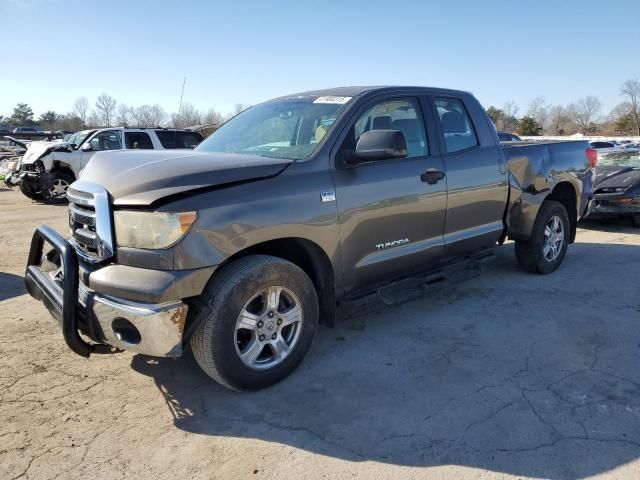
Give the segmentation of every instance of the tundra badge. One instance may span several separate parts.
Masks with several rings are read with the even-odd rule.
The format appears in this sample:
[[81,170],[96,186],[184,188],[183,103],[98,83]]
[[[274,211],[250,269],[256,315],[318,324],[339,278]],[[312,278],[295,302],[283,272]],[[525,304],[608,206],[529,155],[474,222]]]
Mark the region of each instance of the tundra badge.
[[403,238],[405,239],[400,239],[392,241],[376,244],[376,249],[380,250],[405,244],[410,242],[408,238]]
[[329,202],[333,202],[336,200],[335,191],[324,191],[326,192],[321,192],[321,201],[324,203]]

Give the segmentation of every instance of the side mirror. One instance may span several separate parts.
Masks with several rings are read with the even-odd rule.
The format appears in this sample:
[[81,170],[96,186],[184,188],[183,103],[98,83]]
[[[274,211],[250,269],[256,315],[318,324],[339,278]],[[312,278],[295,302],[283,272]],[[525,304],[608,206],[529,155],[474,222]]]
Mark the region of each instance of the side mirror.
[[393,130],[382,129],[378,130],[371,130],[363,133],[358,142],[355,150],[351,154],[348,163],[353,164],[364,162],[388,159],[403,158],[407,156],[407,143],[404,134],[398,130]]
[[86,152],[91,151],[93,150],[91,144],[88,142],[87,142],[82,145],[81,150]]

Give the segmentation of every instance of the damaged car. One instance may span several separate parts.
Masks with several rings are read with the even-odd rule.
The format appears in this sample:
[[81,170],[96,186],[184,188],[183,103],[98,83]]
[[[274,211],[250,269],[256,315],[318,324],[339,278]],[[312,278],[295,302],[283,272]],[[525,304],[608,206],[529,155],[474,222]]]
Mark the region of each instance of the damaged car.
[[19,170],[6,180],[9,185],[18,186],[24,195],[32,199],[53,202],[66,199],[67,187],[80,177],[81,172],[96,152],[129,149],[165,150],[170,149],[192,149],[200,143],[202,135],[195,131],[160,128],[134,128],[119,127],[80,131],[64,139],[66,141],[46,142],[33,142],[22,159]]
[[26,151],[27,150],[29,141],[21,141],[9,136],[0,137],[0,179],[6,182],[7,178],[19,169],[20,160]]
[[640,227],[640,151],[628,149],[599,155],[599,159],[594,186],[594,200],[590,218],[617,217],[629,217],[635,227]]

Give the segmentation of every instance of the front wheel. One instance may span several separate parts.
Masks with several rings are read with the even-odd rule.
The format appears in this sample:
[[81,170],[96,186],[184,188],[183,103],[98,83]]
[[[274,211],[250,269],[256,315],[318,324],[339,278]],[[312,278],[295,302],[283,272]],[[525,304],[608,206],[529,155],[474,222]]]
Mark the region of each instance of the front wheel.
[[45,202],[50,203],[58,203],[66,201],[66,192],[68,188],[75,180],[72,174],[62,171],[54,171],[54,177],[50,186],[46,190],[42,189],[42,196]]
[[547,200],[541,206],[532,229],[531,238],[525,241],[515,241],[515,248],[516,257],[521,268],[528,272],[542,274],[547,274],[556,270],[563,261],[567,251],[570,235],[570,223],[568,214],[565,207],[559,202]]
[[318,326],[318,301],[314,285],[304,271],[292,263],[279,258],[263,255],[253,255],[236,260],[225,266],[216,274],[203,293],[203,299],[211,308],[209,315],[197,329],[190,341],[195,360],[208,375],[222,385],[235,390],[255,390],[269,386],[285,378],[300,364],[311,345]]
[[25,187],[21,184],[19,188],[24,196],[25,195],[29,199],[37,201],[42,200],[42,196],[41,193],[35,193],[31,190]]

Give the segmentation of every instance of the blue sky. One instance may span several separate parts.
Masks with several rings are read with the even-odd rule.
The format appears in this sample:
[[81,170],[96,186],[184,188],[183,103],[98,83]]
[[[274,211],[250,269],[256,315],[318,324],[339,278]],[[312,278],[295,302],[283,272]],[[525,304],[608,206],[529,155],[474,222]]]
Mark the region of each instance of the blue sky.
[[70,111],[75,98],[86,95],[92,103],[103,91],[130,105],[160,103],[168,112],[177,110],[183,77],[187,78],[184,99],[202,110],[212,107],[227,113],[238,102],[254,104],[275,96],[310,89],[346,85],[406,84],[451,87],[472,91],[485,106],[515,101],[523,112],[531,98],[543,95],[549,103],[568,103],[587,95],[597,95],[605,105],[604,113],[621,101],[618,88],[626,78],[640,78],[640,1],[467,1],[273,1],[120,1],[96,2],[57,0],[0,0],[3,51],[0,81],[0,114],[8,115],[17,102],[28,102],[38,114],[45,110]]

